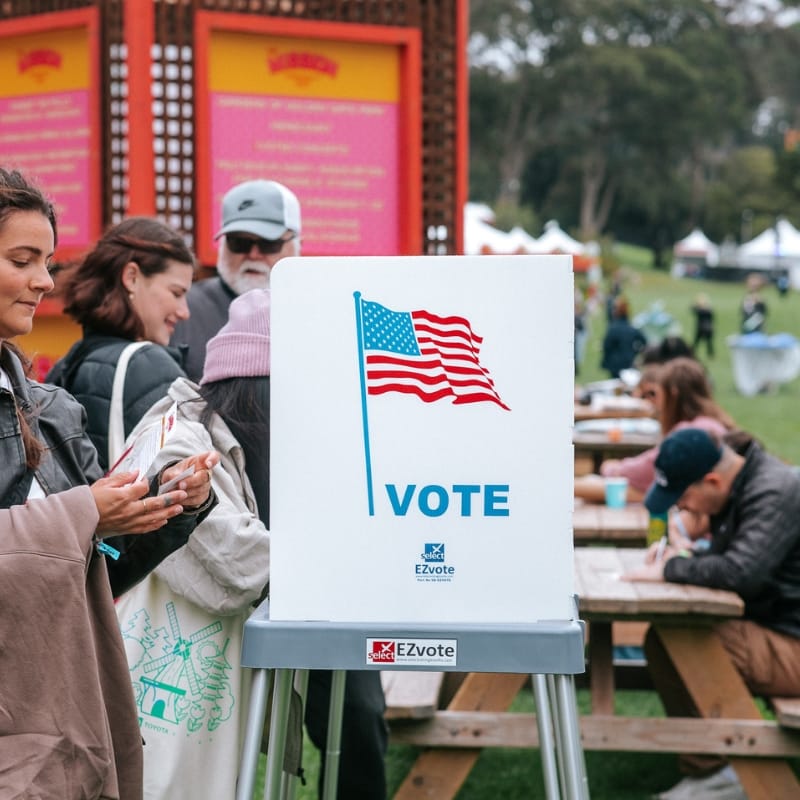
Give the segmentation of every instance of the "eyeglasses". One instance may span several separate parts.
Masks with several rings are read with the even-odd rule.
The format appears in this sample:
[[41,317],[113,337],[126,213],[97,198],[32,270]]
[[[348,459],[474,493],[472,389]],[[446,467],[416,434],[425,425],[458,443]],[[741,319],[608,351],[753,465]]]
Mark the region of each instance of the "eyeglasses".
[[239,255],[249,253],[254,245],[258,248],[259,253],[263,255],[276,254],[280,252],[284,245],[296,238],[296,234],[292,233],[290,236],[274,240],[270,240],[258,237],[250,237],[237,234],[226,234],[225,240],[227,247],[231,253]]

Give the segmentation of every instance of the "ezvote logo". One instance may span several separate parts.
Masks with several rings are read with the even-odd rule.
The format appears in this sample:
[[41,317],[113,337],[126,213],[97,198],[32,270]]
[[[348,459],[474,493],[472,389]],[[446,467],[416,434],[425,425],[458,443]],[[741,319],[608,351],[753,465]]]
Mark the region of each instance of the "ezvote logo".
[[400,665],[407,664],[437,666],[457,666],[457,639],[408,639],[402,638],[387,640],[367,638],[366,643],[366,665],[380,665],[391,664]]
[[421,563],[414,564],[415,577],[418,582],[435,582],[439,583],[452,581],[455,573],[455,567],[445,563],[445,543],[439,543],[429,542],[424,544],[423,551],[420,555]]

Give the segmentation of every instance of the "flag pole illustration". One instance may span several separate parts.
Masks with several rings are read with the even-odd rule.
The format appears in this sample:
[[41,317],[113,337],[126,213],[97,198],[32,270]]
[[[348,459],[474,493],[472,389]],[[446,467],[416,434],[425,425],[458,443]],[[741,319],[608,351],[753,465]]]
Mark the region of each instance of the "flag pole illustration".
[[492,402],[508,412],[509,407],[502,401],[487,370],[480,364],[479,355],[483,338],[474,333],[469,321],[461,316],[441,316],[425,310],[394,311],[376,302],[363,300],[360,292],[354,292],[362,401],[362,409],[369,515],[375,515],[367,407],[367,396],[396,392],[414,395],[427,404],[449,397],[454,405],[484,402]]
[[361,389],[362,422],[364,441],[367,486],[368,504],[368,511],[370,516],[374,516],[374,499],[369,438],[367,404],[367,393],[365,373],[364,342],[364,333],[362,315],[361,292],[354,292],[356,311],[357,333],[359,360],[359,369]]

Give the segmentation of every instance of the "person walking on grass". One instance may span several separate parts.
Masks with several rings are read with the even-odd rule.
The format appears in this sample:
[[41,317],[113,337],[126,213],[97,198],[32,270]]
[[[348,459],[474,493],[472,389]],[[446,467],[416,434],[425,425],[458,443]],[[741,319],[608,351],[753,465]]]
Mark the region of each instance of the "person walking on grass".
[[614,301],[611,317],[602,345],[602,368],[606,369],[612,378],[618,378],[621,371],[633,366],[635,358],[645,347],[647,343],[644,334],[630,323],[629,316],[628,303],[624,296],[619,295]]
[[695,332],[693,344],[694,354],[699,355],[699,346],[700,342],[704,343],[707,355],[710,359],[714,359],[714,311],[707,295],[703,293],[697,295],[695,302],[692,307],[692,311],[695,319]]

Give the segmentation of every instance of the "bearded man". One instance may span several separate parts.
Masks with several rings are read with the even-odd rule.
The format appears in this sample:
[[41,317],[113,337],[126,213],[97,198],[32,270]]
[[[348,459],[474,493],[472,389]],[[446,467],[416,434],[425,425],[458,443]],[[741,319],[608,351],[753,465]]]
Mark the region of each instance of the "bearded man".
[[216,277],[194,283],[187,295],[190,318],[177,324],[170,343],[183,351],[185,372],[191,380],[198,382],[202,376],[206,344],[228,320],[229,306],[235,297],[251,289],[268,289],[272,267],[283,257],[300,255],[301,214],[299,201],[293,192],[279,182],[264,180],[251,180],[236,185],[224,195],[222,205],[222,226],[214,238],[221,241],[218,252]]

